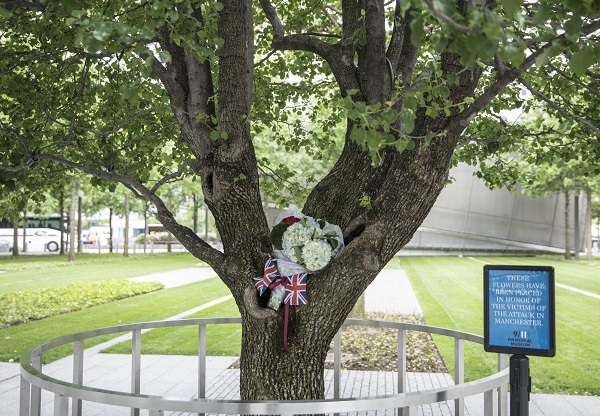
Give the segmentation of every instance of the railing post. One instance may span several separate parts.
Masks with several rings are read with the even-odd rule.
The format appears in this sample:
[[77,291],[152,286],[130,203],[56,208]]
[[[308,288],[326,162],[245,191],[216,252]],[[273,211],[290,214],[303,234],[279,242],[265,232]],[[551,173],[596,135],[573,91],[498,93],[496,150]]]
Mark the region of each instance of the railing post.
[[[341,377],[341,334],[342,328],[340,327],[338,331],[334,337],[334,342],[333,353],[334,351],[333,367],[334,375],[333,373],[334,383],[334,389],[333,393],[334,399],[339,399],[341,391],[341,385],[340,381]],[[334,416],[339,416],[339,413],[334,413]]]
[[[397,338],[397,347],[398,365],[397,369],[398,373],[398,393],[403,393],[407,392],[407,385],[406,362],[406,330],[399,328]],[[397,409],[398,416],[410,416],[410,407],[406,407]]]
[[[464,339],[459,338],[455,338],[455,370],[454,368],[455,377],[454,378],[455,384],[460,384],[464,383]],[[455,400],[455,416],[464,416],[464,398],[462,397]]]
[[19,416],[30,416],[30,406],[31,388],[31,384],[21,375],[20,388],[20,397]]
[[[132,331],[132,368],[131,393],[136,394],[140,394],[141,365],[141,330],[137,329]],[[131,408],[131,416],[139,416],[140,412],[139,408]]]
[[[504,384],[498,388],[498,416],[508,416],[508,384]],[[505,369],[509,366],[508,355],[504,354],[498,354],[498,370],[499,372]]]
[[484,416],[498,416],[498,392],[495,388],[488,391],[484,392]]
[[[41,412],[41,388],[32,384],[31,388],[30,409],[31,416],[40,416]],[[38,355],[33,358],[32,363],[33,368],[41,372],[42,368],[42,359],[41,355]]]
[[[73,384],[83,385],[83,376],[84,344],[84,340],[78,340],[74,342],[73,370]],[[72,416],[82,416],[82,400],[73,398],[72,401]]]
[[[205,398],[206,392],[206,357],[207,353],[206,338],[206,324],[202,323],[199,326],[198,361],[198,398]],[[199,413],[199,416],[203,416],[203,413]]]
[[68,414],[68,397],[55,393],[54,400],[54,416],[67,416]]
[[341,368],[341,327],[334,337],[334,390],[333,395],[334,393],[334,399],[339,399],[341,390],[340,386]]

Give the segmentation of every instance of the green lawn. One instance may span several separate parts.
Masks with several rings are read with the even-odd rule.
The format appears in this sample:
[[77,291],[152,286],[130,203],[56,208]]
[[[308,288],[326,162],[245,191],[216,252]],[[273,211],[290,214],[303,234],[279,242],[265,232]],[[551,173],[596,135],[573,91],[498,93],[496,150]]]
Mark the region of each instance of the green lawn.
[[[402,266],[406,271],[424,312],[427,324],[483,334],[483,286],[482,271],[484,263],[506,264],[550,265],[555,267],[557,283],[600,294],[600,263],[565,261],[548,257],[511,258],[407,257],[392,261],[389,267]],[[161,320],[229,294],[228,288],[217,278],[127,299],[0,330],[0,361],[16,361],[23,351],[46,340],[65,334],[96,328],[128,323]],[[597,321],[600,316],[600,300],[556,287],[557,356],[553,358],[530,357],[534,391],[541,392],[600,395],[600,333]],[[154,254],[150,255],[135,255],[125,258],[120,255],[82,255],[72,264],[63,257],[54,256],[18,259],[0,258],[0,277],[0,292],[23,290],[117,277],[127,277],[202,265],[190,254]],[[153,330],[142,336],[143,353],[197,354],[197,327]],[[239,325],[209,326],[208,333],[208,354],[213,355],[239,355],[241,332]],[[467,356],[466,377],[472,379],[491,374],[496,368],[495,354],[486,353],[482,346],[466,343]],[[240,315],[234,302],[227,301],[190,317],[226,317]],[[449,369],[453,368],[453,340],[436,336],[436,342]],[[49,362],[73,353],[70,346],[44,354],[44,362]],[[123,343],[108,349],[112,352],[130,352],[130,343]],[[86,347],[106,341],[109,335],[86,342]]]
[[[483,263],[501,264],[548,265],[555,267],[556,282],[600,295],[600,271],[595,263],[567,262],[550,258],[505,258],[481,257],[476,259],[453,257],[407,257],[399,260],[407,273],[423,310],[427,324],[461,330],[483,335]],[[600,332],[598,322],[600,315],[600,300],[557,287],[556,299],[557,354],[555,358],[530,357],[530,366],[534,392],[541,392],[600,395]],[[467,354],[466,379],[472,379],[482,377],[494,371],[496,364],[495,354],[486,353],[481,346],[467,343],[465,349]],[[448,368],[453,368],[453,341],[442,337],[435,337]]]
[[67,256],[33,256],[14,259],[10,257],[0,257],[0,289],[0,293],[35,290],[36,289],[64,285],[77,282],[105,280],[111,278],[126,278],[192,267],[207,266],[189,253],[159,253],[155,254],[130,254],[128,258],[120,254],[77,254],[75,262],[69,262]]
[[[229,294],[227,287],[217,278],[207,280],[187,285],[129,298],[54,317],[6,328],[0,330],[0,361],[18,361],[19,356],[26,350],[44,341],[63,335],[96,328],[131,323],[159,320],[167,318]],[[44,354],[44,362],[50,362],[68,355],[72,353],[72,348],[65,346]],[[113,336],[95,337],[92,342],[86,342],[86,348],[109,339]]]
[[[159,354],[198,355],[198,327],[194,326],[185,326],[187,327],[154,329],[142,335],[142,354]],[[237,324],[207,325],[207,356],[239,356],[241,347],[241,325]],[[187,318],[201,318],[234,317],[239,316],[239,312],[233,299],[186,317]],[[131,342],[127,341],[116,345],[107,349],[103,352],[127,354],[131,352]]]

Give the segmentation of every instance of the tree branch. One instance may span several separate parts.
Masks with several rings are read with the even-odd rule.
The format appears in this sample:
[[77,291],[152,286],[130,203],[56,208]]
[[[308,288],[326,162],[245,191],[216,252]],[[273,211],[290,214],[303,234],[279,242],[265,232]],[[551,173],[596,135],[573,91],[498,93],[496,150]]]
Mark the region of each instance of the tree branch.
[[283,38],[285,34],[284,30],[283,25],[271,1],[269,0],[260,0],[261,6],[274,31],[274,41]]
[[[181,225],[176,221],[172,213],[167,207],[160,197],[141,183],[129,176],[123,175],[113,172],[102,171],[93,167],[80,164],[59,156],[48,154],[35,154],[32,158],[23,164],[19,165],[19,171],[31,166],[34,162],[43,161],[54,162],[109,181],[121,183],[127,187],[135,190],[146,199],[155,205],[159,219],[166,229],[176,236],[179,241],[187,248],[189,252],[198,258],[205,261],[214,268],[221,268],[225,258],[224,254],[212,247],[198,236],[189,228]],[[17,167],[12,167],[4,166],[0,166],[0,170],[7,171],[16,171]]]
[[[503,89],[522,75],[527,70],[535,64],[537,58],[545,51],[553,46],[555,42],[565,39],[565,35],[562,34],[551,40],[542,47],[530,54],[519,67],[505,70],[504,76],[499,76],[495,82],[484,92],[467,108],[454,120],[450,128],[459,130],[461,132],[466,128],[472,118],[492,101]],[[600,19],[592,22],[584,26],[582,30],[582,35],[588,35],[600,29]]]
[[535,96],[539,98],[548,104],[552,108],[565,117],[576,121],[586,126],[590,129],[597,134],[600,134],[600,129],[592,123],[592,122],[574,114],[557,105],[556,103],[546,96],[539,91],[534,88],[521,77],[519,77],[519,82],[524,86]]
[[458,31],[466,34],[470,32],[469,28],[456,22],[436,9],[434,4],[432,0],[425,0],[424,2],[428,10],[433,16],[446,23],[452,28]]
[[44,12],[47,6],[41,2],[36,1],[16,0],[3,0],[5,1],[0,1],[0,5],[4,8],[9,10],[13,10],[20,7],[31,10],[39,11]]

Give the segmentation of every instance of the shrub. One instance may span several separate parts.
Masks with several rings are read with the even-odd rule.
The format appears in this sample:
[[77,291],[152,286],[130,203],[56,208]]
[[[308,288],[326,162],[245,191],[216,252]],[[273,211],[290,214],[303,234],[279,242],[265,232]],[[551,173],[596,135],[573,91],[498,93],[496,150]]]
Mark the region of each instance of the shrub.
[[133,282],[126,279],[111,279],[98,282],[88,282],[24,292],[9,293],[0,295],[0,329],[15,325],[52,316],[70,312],[121,299],[159,290],[163,288],[162,284],[155,282]]

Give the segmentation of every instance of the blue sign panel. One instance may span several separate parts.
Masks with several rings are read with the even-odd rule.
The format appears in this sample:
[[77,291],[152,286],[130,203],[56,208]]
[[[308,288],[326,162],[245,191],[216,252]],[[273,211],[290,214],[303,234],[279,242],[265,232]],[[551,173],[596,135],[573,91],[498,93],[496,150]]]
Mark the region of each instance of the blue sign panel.
[[555,356],[554,276],[554,271],[552,267],[485,265],[484,270],[484,346],[486,351],[513,354]]

